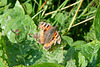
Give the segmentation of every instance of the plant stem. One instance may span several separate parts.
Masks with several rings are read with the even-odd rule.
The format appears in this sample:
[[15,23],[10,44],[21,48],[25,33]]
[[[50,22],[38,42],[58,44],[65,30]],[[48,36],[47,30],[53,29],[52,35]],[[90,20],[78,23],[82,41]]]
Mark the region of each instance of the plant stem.
[[[71,27],[71,28],[81,24],[86,22],[95,18],[95,16],[94,16],[90,18],[80,22],[72,26]],[[60,31],[63,31],[69,29],[67,28],[62,30]]]
[[31,18],[33,19],[34,18],[44,10],[42,10],[40,11]]
[[76,12],[70,25],[67,32],[69,32],[69,31],[71,27],[74,22],[79,10],[82,4],[83,0],[81,0],[80,4]]
[[[63,8],[62,8],[59,10],[58,11],[64,10],[68,8],[77,4],[81,2],[79,1],[77,2],[76,2]],[[55,13],[57,11],[51,11],[53,12],[46,13],[45,16]]]

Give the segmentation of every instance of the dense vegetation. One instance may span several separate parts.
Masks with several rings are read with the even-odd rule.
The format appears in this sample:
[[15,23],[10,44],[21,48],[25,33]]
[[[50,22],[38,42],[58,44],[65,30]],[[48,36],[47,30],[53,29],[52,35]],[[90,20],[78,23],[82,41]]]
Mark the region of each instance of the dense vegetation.
[[[99,0],[21,0],[17,1],[13,0],[1,0],[0,3],[0,67],[22,67],[26,66],[39,67],[100,67],[100,29],[100,9]],[[39,28],[38,26],[40,21],[43,21],[52,25],[53,26],[58,26],[57,30],[59,33],[61,37],[61,44],[52,45],[52,47],[47,51],[43,49],[43,45],[42,45],[38,43],[37,44],[38,38],[34,36],[37,35],[39,36]]]

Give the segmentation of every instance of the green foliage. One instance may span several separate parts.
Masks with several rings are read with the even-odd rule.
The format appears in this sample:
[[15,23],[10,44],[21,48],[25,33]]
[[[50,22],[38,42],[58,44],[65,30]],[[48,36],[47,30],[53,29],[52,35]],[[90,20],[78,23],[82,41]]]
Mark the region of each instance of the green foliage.
[[31,14],[32,10],[32,5],[29,3],[25,3],[26,8],[27,12],[27,13]]
[[51,63],[43,63],[41,64],[36,64],[32,66],[29,67],[65,67],[59,64]]
[[0,67],[8,67],[8,66],[7,62],[2,59],[1,57],[0,60]]
[[7,0],[0,0],[0,6],[5,6],[7,4]]
[[100,22],[100,18],[99,20],[100,14],[99,16],[100,10],[100,4],[97,9],[96,16],[95,14],[94,26],[96,37],[100,42],[100,30],[99,32],[100,24],[99,26]]
[[73,42],[73,39],[70,37],[66,36],[62,36],[63,39],[67,41],[70,46],[72,46]]
[[[67,0],[22,0],[17,1],[11,0],[1,0],[0,3],[0,67],[45,67],[100,67],[100,30],[99,32],[100,24],[100,18],[99,20],[100,14],[100,6],[97,2],[98,2],[98,0],[94,0],[90,1],[90,0],[83,1],[84,4],[80,5],[80,1],[78,4],[77,1]],[[60,36],[61,36],[61,44],[52,45],[52,46],[47,52],[44,48],[43,50],[43,45],[38,44],[38,40],[39,30],[38,26],[40,21],[43,21],[48,23],[52,25],[53,26],[58,26],[57,31],[58,31]],[[74,4],[74,6],[70,7],[68,6],[65,10],[65,6],[70,5],[73,3],[77,3],[76,5]],[[78,12],[76,17],[73,19],[79,7],[79,5],[81,7]],[[88,20],[88,22],[85,21],[90,18],[92,17],[95,16],[94,20]],[[72,28],[68,31],[68,29],[71,24],[75,25],[70,27]],[[55,12],[51,14],[49,12],[55,11]],[[86,23],[81,23],[79,22],[83,21]],[[74,23],[71,22],[74,21]],[[63,11],[62,9],[63,7]]]
[[74,58],[72,61],[72,59],[68,61],[66,67],[76,67]]
[[[13,9],[9,9],[8,11],[4,13],[5,14],[0,17],[1,21],[1,28],[5,30],[4,31],[7,36],[12,43],[14,43],[18,42],[19,43],[23,41],[23,39],[24,41],[28,33],[29,34],[28,32],[30,32],[30,30],[34,27],[35,30],[36,26],[35,27],[34,23],[31,22],[33,22],[31,18],[27,15],[23,15],[25,14],[23,9],[21,5],[20,5],[18,1],[17,1],[14,8]],[[18,30],[17,32],[15,31]],[[19,20],[16,20],[17,19]]]

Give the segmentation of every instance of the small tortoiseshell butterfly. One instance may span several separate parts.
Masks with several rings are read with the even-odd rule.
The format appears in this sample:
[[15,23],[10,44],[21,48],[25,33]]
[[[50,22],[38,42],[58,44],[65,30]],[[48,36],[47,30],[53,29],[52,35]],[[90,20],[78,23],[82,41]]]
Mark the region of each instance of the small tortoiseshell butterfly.
[[53,27],[49,24],[44,22],[40,22],[39,25],[40,31],[39,42],[40,44],[44,44],[43,48],[47,50],[49,50],[49,49],[54,42],[54,46],[56,43],[56,41],[59,45],[61,41],[60,35],[59,37],[59,34],[56,29],[57,29],[57,26]]

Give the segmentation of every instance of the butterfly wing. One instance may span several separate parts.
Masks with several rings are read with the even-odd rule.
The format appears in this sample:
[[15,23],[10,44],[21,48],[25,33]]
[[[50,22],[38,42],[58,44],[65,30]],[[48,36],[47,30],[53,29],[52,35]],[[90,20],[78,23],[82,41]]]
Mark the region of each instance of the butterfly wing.
[[44,34],[49,31],[52,26],[49,24],[44,22],[40,22],[39,24],[40,32],[39,42],[40,44],[44,44]]
[[58,32],[57,33],[57,29],[54,33],[51,41],[44,44],[43,48],[47,50],[50,48],[53,43],[54,43],[55,46],[56,42],[59,44],[60,44],[61,40],[61,39]]

